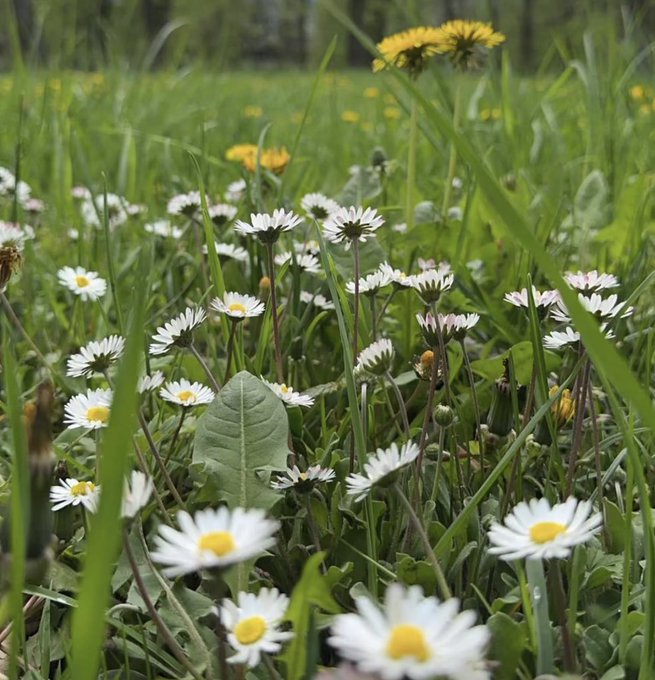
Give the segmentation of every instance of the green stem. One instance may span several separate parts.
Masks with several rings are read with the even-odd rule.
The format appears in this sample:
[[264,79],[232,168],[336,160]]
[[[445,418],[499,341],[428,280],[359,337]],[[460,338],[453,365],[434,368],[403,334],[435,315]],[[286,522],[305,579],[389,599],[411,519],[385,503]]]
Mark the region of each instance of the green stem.
[[438,455],[435,474],[431,496],[431,500],[436,504],[440,475],[442,467],[446,431],[446,427],[440,427],[439,432],[438,451]]
[[283,383],[284,379],[279,323],[277,305],[274,258],[273,253],[273,243],[267,243],[266,247],[268,262],[268,269],[270,285],[271,314],[273,329],[275,358],[276,374],[278,383]]
[[167,465],[170,460],[175,449],[176,444],[186,415],[187,408],[183,406],[181,408],[181,415],[171,441],[168,452],[164,461],[164,464]]
[[357,365],[356,364],[358,353],[359,325],[359,309],[360,283],[359,279],[360,275],[359,267],[360,263],[359,254],[359,242],[356,237],[352,242],[354,266],[354,312],[353,317],[354,321],[353,336],[353,366]]
[[[446,220],[447,213],[449,206],[452,189],[452,183],[455,176],[457,157],[457,151],[454,142],[451,140],[449,158],[448,171],[442,206],[442,220]],[[456,132],[459,132],[462,103],[461,80],[459,76],[456,76],[454,105],[453,112],[453,127]]]
[[408,440],[410,437],[410,427],[406,407],[400,390],[394,379],[389,371],[386,372],[386,377],[390,384],[394,392],[399,408],[402,418],[406,436]]
[[227,383],[230,376],[230,369],[231,367],[233,350],[235,334],[238,323],[239,322],[235,320],[231,320],[231,328],[227,347],[226,360],[226,368],[225,375],[223,380],[223,384]]
[[411,232],[414,225],[414,199],[416,176],[416,154],[418,123],[417,108],[418,110],[416,99],[412,98],[411,102],[410,115],[409,144],[408,153],[406,189],[405,216],[408,231]]
[[526,571],[535,619],[537,642],[537,675],[554,673],[553,646],[548,603],[548,594],[542,561],[538,559],[533,560],[527,559],[526,564]]
[[203,369],[209,380],[215,393],[219,393],[217,392],[220,391],[220,385],[214,376],[209,367],[193,343],[189,347],[191,352]]

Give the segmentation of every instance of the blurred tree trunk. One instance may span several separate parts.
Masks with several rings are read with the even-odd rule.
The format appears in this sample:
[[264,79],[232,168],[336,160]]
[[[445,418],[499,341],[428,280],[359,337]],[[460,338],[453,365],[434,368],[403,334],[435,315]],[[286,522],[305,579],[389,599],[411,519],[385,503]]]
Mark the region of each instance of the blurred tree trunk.
[[17,24],[21,51],[25,57],[34,50],[34,53],[42,57],[40,46],[33,44],[34,36],[34,8],[32,0],[13,0],[15,15]]
[[143,0],[142,7],[145,24],[148,35],[151,40],[155,38],[159,32],[168,22],[170,18],[171,8],[171,0]]
[[524,71],[529,68],[532,64],[534,52],[534,5],[533,0],[523,0],[522,12],[520,22],[520,47],[522,67]]
[[444,12],[444,22],[456,18],[456,12],[454,6],[453,0],[444,0],[443,4]]
[[[368,65],[369,58],[368,53],[364,47],[362,46],[354,35],[350,35],[348,42],[348,64],[352,67]],[[365,24],[367,0],[350,0],[348,9],[349,16],[351,20],[357,27],[366,32]]]

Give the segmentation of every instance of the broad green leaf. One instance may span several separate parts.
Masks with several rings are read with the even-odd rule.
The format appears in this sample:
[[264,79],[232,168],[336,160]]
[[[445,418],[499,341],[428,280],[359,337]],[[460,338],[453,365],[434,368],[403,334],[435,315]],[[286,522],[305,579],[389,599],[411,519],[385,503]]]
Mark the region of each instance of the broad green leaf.
[[526,628],[502,612],[494,613],[486,622],[492,636],[491,646],[489,652],[489,658],[499,662],[500,666],[495,672],[494,677],[498,680],[513,680],[516,676],[516,671],[523,652],[528,642]]
[[[533,364],[533,350],[532,343],[527,340],[518,343],[502,354],[498,356],[488,359],[482,359],[471,362],[471,366],[474,372],[483,377],[489,380],[494,380],[501,376],[503,372],[503,361],[508,357],[511,350],[517,381],[521,384],[528,384],[530,380]],[[552,353],[544,353],[547,371],[554,370],[560,362]]]
[[285,408],[276,395],[257,378],[248,372],[242,371],[233,377],[221,390],[206,412],[199,420],[194,443],[193,459],[193,474],[202,484],[201,497],[212,497],[214,501],[224,501],[231,507],[250,507],[271,508],[279,499],[281,495],[270,487],[267,477],[271,470],[282,470],[286,468],[289,428]]

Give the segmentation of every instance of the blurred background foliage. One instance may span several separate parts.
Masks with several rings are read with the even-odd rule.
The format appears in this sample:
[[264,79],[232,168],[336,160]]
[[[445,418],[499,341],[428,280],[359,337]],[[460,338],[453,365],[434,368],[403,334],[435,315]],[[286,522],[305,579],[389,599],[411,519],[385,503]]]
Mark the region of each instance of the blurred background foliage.
[[[17,63],[63,69],[95,70],[107,67],[141,69],[190,67],[202,62],[216,69],[247,68],[316,67],[334,34],[342,36],[332,65],[343,67],[367,66],[370,57],[331,15],[320,0],[134,0],[3,0],[0,4],[0,69],[10,69]],[[572,58],[580,48],[582,35],[589,30],[604,31],[608,41],[620,41],[627,37],[645,46],[655,31],[655,0],[333,0],[333,4],[349,14],[352,20],[376,41],[387,34],[415,24],[436,24],[450,18],[472,18],[489,21],[514,38],[507,46],[514,64],[523,72],[552,67],[559,57]]]

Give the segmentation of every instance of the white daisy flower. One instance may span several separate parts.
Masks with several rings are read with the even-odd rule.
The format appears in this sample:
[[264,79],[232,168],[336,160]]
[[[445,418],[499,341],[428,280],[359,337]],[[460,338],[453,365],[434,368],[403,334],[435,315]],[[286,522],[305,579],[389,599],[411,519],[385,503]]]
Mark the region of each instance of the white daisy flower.
[[193,216],[201,207],[201,199],[199,191],[192,191],[187,193],[175,195],[167,202],[167,213],[171,215],[183,215],[187,217]]
[[[384,271],[378,270],[359,279],[359,293],[365,295],[374,295],[382,289],[391,283],[391,277]],[[345,285],[346,291],[351,294],[355,294],[355,281],[348,281]]]
[[86,394],[79,394],[71,398],[64,407],[64,423],[70,429],[80,428],[93,429],[98,429],[107,427],[110,415],[111,404],[113,395],[111,389],[88,389]]
[[[313,254],[302,254],[298,255],[295,255],[295,266],[297,266],[299,270],[314,274],[320,273],[321,269],[319,260]],[[286,262],[290,262],[290,266],[294,266],[294,257],[290,251],[286,251],[275,256],[274,261],[279,267],[283,266]]]
[[58,480],[58,485],[51,486],[50,491],[50,499],[53,511],[58,511],[66,507],[82,505],[88,511],[94,513],[97,509],[99,499],[100,487],[89,481],[79,481],[74,478],[68,478],[64,480]]
[[294,251],[298,254],[308,254],[313,255],[318,258],[320,254],[320,244],[315,240],[310,239],[302,242],[294,241]]
[[578,271],[577,273],[567,272],[564,278],[571,287],[581,292],[588,291],[599,291],[605,289],[619,287],[619,280],[614,275],[605,273],[599,273],[596,269],[589,272]]
[[484,654],[491,635],[485,625],[474,626],[475,614],[470,611],[459,612],[459,600],[452,598],[443,603],[434,597],[425,597],[420,586],[405,587],[395,582],[386,589],[383,609],[364,595],[355,598],[357,612],[335,616],[328,642],[345,658],[355,663],[359,670],[374,673],[383,680],[429,680],[436,677],[453,680],[488,680],[492,674],[485,668]]
[[292,211],[286,212],[282,209],[275,209],[272,215],[265,213],[251,214],[249,223],[239,220],[235,223],[235,230],[242,235],[254,235],[263,243],[273,243],[277,241],[281,233],[292,229],[298,225],[302,221],[300,217],[295,215]]
[[[99,229],[103,227],[105,204],[105,194],[100,194],[95,197],[95,200],[91,197],[84,199],[80,206],[81,215],[84,222],[89,226]],[[127,208],[128,204],[126,200],[122,197],[112,193],[107,193],[106,198],[108,221],[109,227],[113,229],[125,223],[128,218]]]
[[154,489],[153,480],[141,471],[132,471],[130,478],[125,480],[123,490],[121,514],[121,518],[134,518],[141,509],[146,506]]
[[468,331],[472,329],[478,322],[480,317],[477,313],[463,314],[451,314],[444,315],[439,314],[439,321],[444,337],[444,342],[448,342],[452,338],[459,341],[465,337]]
[[293,387],[268,381],[260,376],[261,379],[268,388],[275,393],[277,397],[287,404],[295,406],[311,407],[314,402],[314,398],[304,394],[294,391]]
[[378,215],[376,209],[352,206],[348,208],[342,207],[330,215],[323,225],[323,233],[326,240],[335,243],[344,243],[347,249],[354,240],[365,242],[368,237],[374,236],[376,230],[384,224],[383,216]]
[[305,471],[301,472],[295,464],[292,468],[288,468],[285,472],[285,476],[280,476],[276,481],[270,482],[273,489],[280,490],[284,490],[292,488],[300,492],[307,492],[312,490],[317,483],[324,483],[333,480],[335,476],[334,470],[322,468],[319,464],[310,467]]
[[67,234],[70,239],[75,241],[79,239],[80,235],[79,231],[75,228],[71,228],[67,230]]
[[98,273],[93,271],[88,271],[79,266],[74,268],[67,266],[59,270],[57,274],[59,282],[84,301],[90,300],[94,301],[104,296],[107,290],[107,285],[105,280],[99,277]]
[[87,187],[81,186],[74,186],[71,190],[71,196],[78,200],[90,199],[92,196],[91,191]]
[[152,336],[153,341],[150,345],[149,349],[149,353],[153,355],[165,354],[172,346],[185,347],[191,346],[192,340],[192,331],[202,323],[206,317],[205,311],[201,308],[194,309],[189,306],[184,312],[177,317],[173,318],[162,327],[157,327],[157,333]]
[[166,401],[186,407],[198,406],[211,403],[215,397],[214,392],[208,387],[197,382],[192,383],[186,379],[182,379],[179,381],[172,381],[165,384],[160,390],[160,396]]
[[440,269],[427,269],[418,274],[410,276],[411,285],[419,294],[426,303],[436,302],[440,297],[442,292],[449,290],[452,286],[454,282],[454,275],[451,273],[445,273]]
[[358,373],[363,371],[378,376],[383,375],[390,369],[394,356],[394,351],[392,343],[389,339],[383,338],[373,343],[361,351],[358,355],[355,370]]
[[79,353],[73,355],[68,359],[67,366],[67,375],[74,377],[87,377],[97,373],[102,373],[122,355],[126,341],[121,337],[116,335],[112,335],[99,341],[92,341],[80,349]]
[[32,197],[23,201],[22,205],[25,211],[34,214],[38,214],[42,213],[45,209],[46,206],[43,200],[36,198]]
[[[550,349],[560,349],[565,346],[570,345],[577,347],[580,341],[580,336],[579,332],[573,330],[571,327],[567,326],[564,331],[554,331],[546,335],[543,342],[545,348]],[[610,330],[606,330],[604,325],[600,329],[605,332],[605,337],[608,339],[614,338],[614,333]]]
[[304,195],[301,200],[301,207],[308,216],[313,218],[318,221],[326,219],[340,208],[339,204],[335,201],[319,193],[310,193]]
[[[547,309],[559,300],[559,292],[556,290],[548,290],[540,292],[536,287],[532,286],[532,294],[536,308]],[[505,294],[503,300],[517,307],[529,308],[528,292],[526,287],[519,291],[515,291]]]
[[[215,242],[214,244],[216,252],[220,257],[226,257],[242,262],[247,262],[249,259],[248,251],[242,247],[231,244]],[[207,246],[203,244],[202,249],[203,254],[207,254],[208,250]]]
[[452,188],[456,190],[457,191],[461,190],[463,187],[463,181],[462,179],[458,177],[454,177],[451,184]]
[[240,201],[246,191],[247,185],[245,180],[241,179],[229,184],[226,191],[224,195],[226,201],[236,202]]
[[0,247],[13,246],[20,252],[22,252],[26,241],[34,238],[34,231],[30,226],[22,227],[18,224],[0,220]]
[[602,513],[592,513],[592,504],[588,501],[580,501],[570,496],[564,503],[555,504],[552,508],[546,498],[536,499],[519,503],[505,519],[504,524],[494,523],[489,531],[489,539],[492,546],[488,552],[497,555],[503,560],[567,558],[574,546],[587,542],[602,527]]
[[242,320],[246,318],[259,316],[264,313],[265,305],[258,298],[248,295],[244,295],[234,292],[225,292],[222,298],[214,298],[210,304],[212,310],[225,314],[234,320]]
[[252,669],[260,663],[261,653],[274,654],[280,650],[283,642],[293,637],[293,633],[279,630],[289,604],[289,598],[275,589],[262,588],[257,595],[240,591],[237,596],[237,603],[224,599],[220,612],[221,620],[226,630],[228,643],[237,653],[227,660],[231,663],[243,664]]
[[395,481],[397,472],[416,459],[419,454],[419,446],[408,440],[399,451],[397,444],[393,443],[386,449],[377,448],[376,454],[372,455],[364,465],[365,474],[353,473],[346,479],[347,489],[347,494],[356,496],[355,500],[359,501],[366,497],[373,487],[378,484],[386,486]]
[[18,203],[22,204],[29,200],[31,193],[31,187],[25,182],[20,180],[16,183],[16,178],[14,174],[6,168],[2,167],[0,169],[0,196],[9,196],[13,198],[15,196]]
[[463,211],[461,207],[457,206],[453,206],[448,209],[447,214],[447,219],[451,221],[461,221],[463,218]]
[[264,510],[236,508],[231,510],[223,506],[217,509],[207,509],[196,512],[193,518],[186,512],[181,511],[176,515],[181,532],[166,525],[159,526],[160,535],[156,539],[156,550],[151,554],[154,560],[166,566],[164,574],[170,578],[203,569],[220,568],[248,560],[262,553],[275,543],[273,536],[279,527],[279,521],[267,519]]
[[380,273],[387,279],[388,279],[398,287],[401,288],[412,287],[412,282],[411,277],[399,269],[395,269],[387,262],[383,262],[379,268]]
[[171,224],[169,220],[162,219],[154,222],[145,224],[144,227],[145,231],[164,238],[180,239],[183,234],[183,230],[176,226]]
[[144,375],[139,379],[138,386],[138,392],[142,394],[156,389],[162,385],[164,381],[164,374],[158,370],[149,375]]
[[137,217],[142,214],[145,214],[148,210],[147,206],[143,204],[126,204],[126,211],[129,217]]
[[393,231],[400,234],[404,234],[406,233],[408,228],[407,224],[403,222],[404,223],[398,223],[394,225],[391,227],[392,231]]
[[[616,317],[620,312],[621,319],[630,316],[634,311],[633,307],[624,308],[624,303],[619,302],[617,294],[612,294],[607,298],[603,298],[599,293],[593,293],[588,297],[582,293],[578,293],[578,300],[586,310],[601,320],[607,320]],[[568,310],[564,302],[558,298],[556,309],[552,311],[551,315],[554,320],[564,323],[567,323],[571,321]]]
[[221,203],[210,206],[208,209],[208,214],[212,221],[216,226],[221,227],[232,221],[236,216],[237,212],[237,208],[232,205],[224,203]]
[[299,296],[302,303],[311,304],[320,309],[327,310],[335,310],[335,305],[321,294],[315,294],[308,291],[301,291]]

